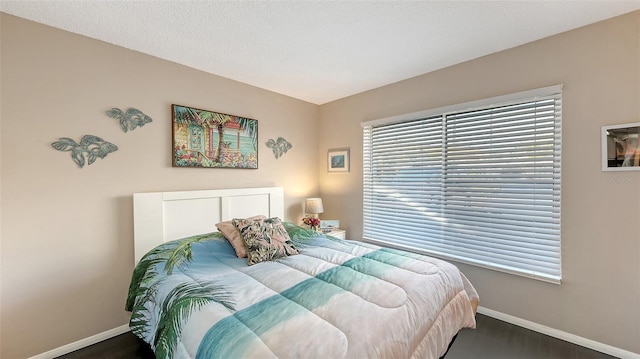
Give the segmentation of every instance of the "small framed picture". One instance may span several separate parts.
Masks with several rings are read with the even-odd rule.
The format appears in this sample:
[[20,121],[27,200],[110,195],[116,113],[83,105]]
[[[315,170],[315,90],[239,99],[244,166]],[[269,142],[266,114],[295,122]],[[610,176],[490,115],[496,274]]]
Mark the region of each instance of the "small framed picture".
[[640,126],[640,122],[602,127],[602,171],[625,171],[640,170],[640,148],[639,144]]
[[339,228],[339,220],[320,220],[320,228],[322,229],[331,228],[329,229]]
[[349,172],[350,150],[349,148],[340,148],[336,149],[328,149],[328,172]]

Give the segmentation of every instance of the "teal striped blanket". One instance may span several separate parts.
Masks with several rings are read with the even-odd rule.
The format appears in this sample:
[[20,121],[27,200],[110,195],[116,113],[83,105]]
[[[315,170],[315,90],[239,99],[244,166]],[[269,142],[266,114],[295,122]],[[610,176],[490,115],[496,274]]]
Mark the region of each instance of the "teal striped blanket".
[[340,240],[287,224],[287,229],[300,254],[248,266],[246,259],[237,257],[229,243],[218,233],[205,234],[165,243],[151,251],[139,262],[134,271],[125,308],[131,312],[130,329],[139,337],[149,344],[159,358],[438,358],[446,352],[448,344],[460,329],[475,327],[475,313],[478,297],[472,285],[454,265],[431,257],[354,241]]

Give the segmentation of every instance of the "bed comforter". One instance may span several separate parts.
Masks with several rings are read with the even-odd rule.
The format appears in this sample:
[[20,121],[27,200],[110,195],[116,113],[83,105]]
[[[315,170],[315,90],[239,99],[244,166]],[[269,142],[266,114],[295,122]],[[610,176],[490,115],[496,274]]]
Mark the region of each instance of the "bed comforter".
[[462,273],[453,264],[430,257],[353,241],[338,240],[291,225],[286,226],[300,254],[250,266],[245,259],[237,258],[233,249],[221,235],[214,233],[191,237],[163,244],[147,254],[139,263],[134,271],[127,300],[127,310],[132,312],[130,327],[134,333],[149,344],[160,358],[438,358],[446,352],[448,344],[460,328],[475,328],[475,309],[478,297],[476,291]]

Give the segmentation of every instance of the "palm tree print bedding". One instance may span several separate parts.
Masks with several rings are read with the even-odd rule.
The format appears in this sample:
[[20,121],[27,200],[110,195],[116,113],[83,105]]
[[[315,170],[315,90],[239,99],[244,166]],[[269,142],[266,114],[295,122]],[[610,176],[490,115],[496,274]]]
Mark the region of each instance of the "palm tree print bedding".
[[149,343],[158,358],[241,358],[252,357],[303,358],[406,357],[438,358],[446,351],[447,345],[460,328],[476,326],[471,302],[478,295],[462,273],[452,264],[427,256],[351,241],[340,240],[284,222],[285,228],[299,253],[249,266],[245,258],[238,258],[229,243],[218,233],[204,234],[166,243],[149,252],[134,269],[126,305],[127,310],[132,312],[130,324],[133,333]]

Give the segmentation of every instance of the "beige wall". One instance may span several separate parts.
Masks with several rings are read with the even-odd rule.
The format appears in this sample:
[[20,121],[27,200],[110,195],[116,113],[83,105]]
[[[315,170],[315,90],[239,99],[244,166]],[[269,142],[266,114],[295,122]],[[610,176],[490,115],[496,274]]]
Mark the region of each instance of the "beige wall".
[[[133,262],[132,192],[268,186],[285,186],[286,219],[294,221],[302,217],[302,200],[317,193],[317,165],[307,160],[317,156],[317,130],[318,106],[208,74],[112,45],[3,14],[1,18],[1,156],[1,274],[1,358],[22,358],[44,352],[126,324],[129,318],[124,306]],[[171,103],[182,104],[257,119],[259,124],[259,170],[171,168]],[[117,145],[119,150],[80,170],[71,159],[69,153],[56,151],[49,145],[63,136],[78,140],[85,134],[94,134]],[[152,123],[128,133],[122,132],[117,121],[104,114],[110,107],[136,107],[152,117]],[[265,141],[282,136],[293,144],[293,148],[277,161]]]
[[[459,265],[477,287],[482,306],[629,351],[640,354],[640,212],[640,172],[601,172],[600,126],[640,121],[640,11],[616,18],[350,97],[320,106],[321,127],[334,130],[320,132],[320,186],[326,212],[323,217],[339,218],[351,238],[362,235],[362,133],[360,122],[563,83],[562,236],[563,285],[555,285],[466,265]],[[326,174],[324,158],[327,148],[351,146],[351,173],[344,175]]]

